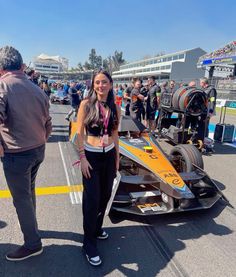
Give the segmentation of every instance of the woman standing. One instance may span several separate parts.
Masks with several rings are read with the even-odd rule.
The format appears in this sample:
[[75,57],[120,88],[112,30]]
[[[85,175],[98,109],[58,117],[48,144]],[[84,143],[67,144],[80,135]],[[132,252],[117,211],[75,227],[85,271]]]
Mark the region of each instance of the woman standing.
[[119,166],[118,130],[120,114],[120,109],[114,104],[113,83],[111,76],[105,70],[101,70],[94,74],[90,91],[87,99],[82,101],[79,109],[77,118],[78,126],[78,148],[81,164],[81,169],[83,176],[83,184],[84,188],[83,195],[83,220],[84,236],[83,249],[90,264],[96,266],[101,264],[101,260],[97,248],[97,239],[108,239],[108,234],[102,228],[103,220],[107,204],[111,195],[112,187],[115,176]]

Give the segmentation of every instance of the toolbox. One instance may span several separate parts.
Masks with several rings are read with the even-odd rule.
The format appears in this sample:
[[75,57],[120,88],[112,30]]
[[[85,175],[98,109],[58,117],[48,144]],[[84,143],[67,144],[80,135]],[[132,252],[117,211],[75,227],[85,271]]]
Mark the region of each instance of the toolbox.
[[214,133],[214,139],[215,141],[224,142],[232,142],[234,141],[235,133],[235,125],[231,124],[226,124],[225,121],[225,116],[227,107],[226,106],[222,106],[224,107],[221,107],[220,117],[220,121],[216,125]]

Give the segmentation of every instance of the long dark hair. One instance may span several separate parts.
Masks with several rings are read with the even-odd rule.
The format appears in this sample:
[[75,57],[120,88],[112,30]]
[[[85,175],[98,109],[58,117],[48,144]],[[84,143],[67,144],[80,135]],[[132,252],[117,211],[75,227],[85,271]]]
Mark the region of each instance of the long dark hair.
[[98,74],[102,74],[106,76],[110,82],[112,86],[109,92],[108,93],[107,99],[105,104],[108,106],[111,112],[112,122],[112,128],[113,130],[117,128],[118,126],[118,118],[117,111],[115,103],[113,88],[113,82],[112,78],[108,72],[102,69],[101,70],[94,72],[92,80],[92,82],[90,90],[88,94],[88,101],[86,107],[85,105],[85,110],[86,114],[84,122],[86,126],[87,125],[94,124],[94,123],[99,124],[101,120],[101,118],[99,106],[99,102],[97,98],[97,94],[94,89],[94,84],[95,78]]

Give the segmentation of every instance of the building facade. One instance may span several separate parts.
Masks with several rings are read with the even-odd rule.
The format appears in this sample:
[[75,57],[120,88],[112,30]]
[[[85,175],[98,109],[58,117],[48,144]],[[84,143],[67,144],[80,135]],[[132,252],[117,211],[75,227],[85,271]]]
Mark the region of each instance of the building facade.
[[167,81],[171,79],[175,80],[178,82],[188,82],[194,79],[198,79],[204,76],[204,70],[197,68],[197,63],[199,58],[206,53],[205,51],[200,48],[195,48],[187,50],[180,51],[175,53],[167,54],[161,56],[150,58],[128,63],[124,65],[120,66],[120,70],[113,72],[112,76],[114,81],[118,83],[130,82],[134,78],[140,78],[145,81],[149,76],[155,76],[158,82]]
[[68,70],[68,59],[58,56],[49,56],[45,54],[42,54],[40,55],[34,59],[33,63],[33,67],[35,71],[41,73],[41,74],[48,73],[58,73],[63,72]]

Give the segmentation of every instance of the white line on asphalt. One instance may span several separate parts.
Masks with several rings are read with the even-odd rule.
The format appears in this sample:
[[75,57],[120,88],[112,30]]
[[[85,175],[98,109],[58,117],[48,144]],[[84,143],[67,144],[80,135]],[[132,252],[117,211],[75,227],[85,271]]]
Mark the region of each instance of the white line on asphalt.
[[[74,192],[75,197],[79,203],[82,203],[82,192],[80,191],[75,192],[77,191]],[[72,175],[75,176],[76,176],[76,174],[73,166],[71,170],[72,171]],[[79,197],[79,201],[77,198],[77,194]]]
[[[58,142],[60,152],[62,161],[63,163],[63,165],[66,177],[67,183],[67,184],[70,188],[71,185],[68,172],[66,166],[65,160],[62,149],[60,142]],[[78,202],[77,202],[73,193],[74,192],[70,192],[69,195],[70,195],[71,203],[74,204],[78,204]]]

